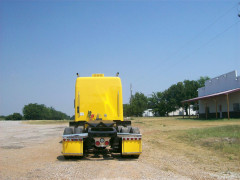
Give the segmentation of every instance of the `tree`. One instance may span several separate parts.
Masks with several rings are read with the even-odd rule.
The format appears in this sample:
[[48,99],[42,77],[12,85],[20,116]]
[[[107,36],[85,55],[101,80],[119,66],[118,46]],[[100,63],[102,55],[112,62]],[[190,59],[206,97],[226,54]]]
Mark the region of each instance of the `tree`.
[[164,92],[164,98],[167,103],[166,106],[167,104],[167,109],[166,111],[167,115],[171,112],[176,110],[177,109],[182,106],[181,101],[184,100],[184,84],[182,82],[178,82],[178,83],[171,86],[166,90]]
[[7,120],[22,120],[23,118],[21,114],[19,113],[14,113],[10,115],[5,118]]
[[0,118],[0,120],[5,120],[6,118],[6,116],[1,115]]
[[147,108],[148,98],[142,93],[137,92],[136,94],[131,97],[131,101],[130,105],[132,112],[133,115],[138,116],[142,116],[142,115],[145,109],[146,110]]
[[23,114],[25,119],[30,120],[48,120],[50,119],[55,120],[70,119],[70,117],[66,115],[66,114],[56,110],[52,107],[49,108],[42,104],[34,104],[30,103],[32,104],[25,105],[23,109]]
[[164,92],[156,92],[155,94],[154,92],[150,98],[148,98],[148,103],[150,109],[151,107],[153,114],[154,112],[154,116],[165,116],[166,114],[167,108],[166,103],[167,103],[164,96]]
[[132,109],[130,105],[131,104],[123,104],[123,113],[124,117],[128,117],[132,116]]
[[40,105],[36,103],[34,104],[30,103],[30,104],[24,106],[23,111],[24,118],[27,120],[40,120],[45,119],[47,115],[46,114],[47,111],[45,105],[42,104]]
[[200,77],[200,79],[196,81],[192,80],[185,80],[182,82],[178,82],[178,83],[171,86],[166,90],[162,92],[157,92],[152,94],[152,97],[149,98],[149,108],[152,108],[155,115],[156,116],[165,116],[169,114],[167,113],[174,111],[179,108],[182,107],[184,108],[187,115],[188,115],[188,103],[183,106],[182,101],[188,99],[194,98],[198,96],[198,92],[197,91],[200,87],[204,86],[206,80],[210,79],[210,78],[206,76],[207,77]]
[[208,76],[201,76],[199,80],[197,80],[199,88],[204,87],[205,86],[205,82],[210,79]]
[[[192,80],[194,81],[184,80],[184,97],[183,95],[184,99],[183,100],[194,98],[198,96],[198,92],[197,90],[205,85],[205,81],[211,79],[207,76],[203,77],[201,75],[200,79],[199,79],[196,81]],[[190,104],[186,104],[185,104],[183,108],[185,109],[186,115],[188,115],[188,111],[189,105]],[[191,104],[195,104],[194,103],[193,101],[192,103],[189,103]]]
[[184,100],[184,86],[183,82],[178,82],[178,83],[171,86],[166,90],[163,92],[159,92],[153,93],[151,98],[149,98],[149,107],[152,108],[155,115],[156,116],[165,116],[169,113],[176,110],[178,108],[182,106],[182,105],[181,101]]

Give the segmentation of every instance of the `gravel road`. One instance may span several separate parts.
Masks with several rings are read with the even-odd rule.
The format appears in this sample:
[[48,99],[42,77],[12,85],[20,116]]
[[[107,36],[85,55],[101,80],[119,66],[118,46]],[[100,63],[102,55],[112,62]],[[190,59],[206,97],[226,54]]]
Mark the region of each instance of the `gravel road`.
[[[105,153],[96,155],[90,154],[86,157],[82,158],[65,160],[61,153],[61,136],[63,131],[67,124],[58,125],[54,124],[40,125],[35,125],[25,124],[21,122],[7,121],[0,121],[0,179],[85,179],[226,179],[237,179],[239,176],[218,173],[208,172],[199,167],[196,163],[180,154],[178,155],[170,150],[163,149],[152,146],[143,138],[143,153],[139,159],[121,158],[120,154],[111,154]],[[144,127],[141,127],[142,132],[144,133]]]

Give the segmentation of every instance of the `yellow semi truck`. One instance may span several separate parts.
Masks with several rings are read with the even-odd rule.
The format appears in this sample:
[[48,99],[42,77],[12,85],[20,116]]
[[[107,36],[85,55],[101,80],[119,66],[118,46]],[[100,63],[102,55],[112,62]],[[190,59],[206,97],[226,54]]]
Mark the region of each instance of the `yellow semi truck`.
[[107,149],[111,152],[121,153],[122,156],[126,156],[133,155],[133,157],[138,157],[142,152],[142,136],[138,128],[131,126],[131,121],[125,121],[123,120],[122,87],[120,77],[104,77],[104,74],[93,74],[92,77],[77,77],[76,81],[74,106],[75,110],[75,121],[69,123],[69,127],[64,128],[63,138],[62,142],[63,146],[62,153],[64,157],[75,156],[83,156],[91,150],[98,150]]

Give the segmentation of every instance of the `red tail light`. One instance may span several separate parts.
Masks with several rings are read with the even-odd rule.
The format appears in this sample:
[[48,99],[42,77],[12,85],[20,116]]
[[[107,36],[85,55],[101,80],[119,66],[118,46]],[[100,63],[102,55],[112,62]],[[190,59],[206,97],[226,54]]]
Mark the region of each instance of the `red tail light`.
[[107,141],[105,141],[105,145],[109,145],[109,142]]
[[97,141],[95,142],[96,146],[99,146],[101,144],[99,143],[101,142]]

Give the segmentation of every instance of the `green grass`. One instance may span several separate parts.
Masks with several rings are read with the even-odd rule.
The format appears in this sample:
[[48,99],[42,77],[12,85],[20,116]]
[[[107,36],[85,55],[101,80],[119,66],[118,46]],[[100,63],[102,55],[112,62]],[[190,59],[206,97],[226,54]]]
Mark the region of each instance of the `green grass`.
[[178,138],[193,145],[201,145],[199,146],[210,148],[214,150],[219,151],[223,153],[229,157],[229,159],[233,159],[231,155],[233,155],[240,159],[240,125],[226,125],[228,126],[223,126],[207,128],[185,130]]
[[176,120],[186,120],[201,121],[207,122],[210,121],[208,122],[212,121],[210,122],[217,121],[221,122],[228,121],[234,121],[235,122],[240,121],[240,118],[229,118],[231,119],[225,118],[213,118],[209,119],[201,118],[194,118],[190,117],[192,118],[186,117],[184,118],[180,117],[176,117]]

